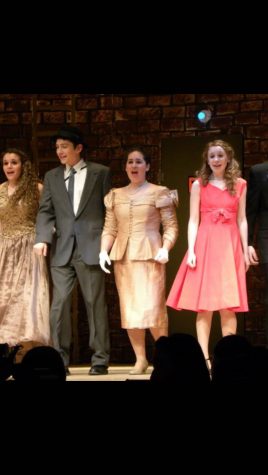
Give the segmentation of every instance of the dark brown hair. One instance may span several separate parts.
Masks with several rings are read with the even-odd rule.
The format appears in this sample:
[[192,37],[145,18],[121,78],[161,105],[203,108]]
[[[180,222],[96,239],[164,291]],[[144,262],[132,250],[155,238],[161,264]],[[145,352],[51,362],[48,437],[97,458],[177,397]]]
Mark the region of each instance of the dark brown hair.
[[20,176],[18,185],[15,191],[9,199],[6,207],[2,209],[0,217],[4,220],[4,213],[6,219],[11,219],[12,209],[19,205],[28,210],[26,214],[29,219],[35,221],[36,215],[38,210],[39,204],[38,178],[35,172],[32,164],[27,154],[21,150],[16,148],[9,148],[1,153],[1,163],[3,167],[3,163],[4,155],[13,153],[18,156],[21,161],[22,167],[21,176]]

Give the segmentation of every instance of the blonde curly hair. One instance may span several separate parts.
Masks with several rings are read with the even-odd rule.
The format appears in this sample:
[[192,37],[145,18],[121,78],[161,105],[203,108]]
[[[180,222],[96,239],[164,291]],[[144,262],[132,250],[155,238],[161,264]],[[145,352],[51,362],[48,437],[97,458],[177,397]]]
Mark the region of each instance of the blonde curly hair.
[[211,147],[218,146],[222,147],[227,155],[228,159],[228,162],[225,170],[224,177],[226,184],[227,189],[231,195],[235,195],[236,191],[235,187],[237,180],[241,175],[240,167],[238,162],[235,157],[235,153],[233,148],[229,143],[222,140],[215,140],[206,144],[205,148],[202,154],[203,162],[202,166],[200,170],[196,172],[197,177],[201,177],[202,185],[206,186],[208,184],[212,171],[208,163],[208,152]]
[[13,153],[18,156],[21,162],[22,166],[21,176],[20,176],[18,185],[14,193],[9,198],[6,206],[0,209],[0,219],[10,224],[14,222],[18,223],[18,221],[23,222],[26,220],[35,223],[37,213],[39,205],[39,193],[38,186],[39,180],[34,170],[32,163],[26,153],[19,149],[15,148],[9,148],[1,153],[1,163],[3,167],[3,163],[4,155]]

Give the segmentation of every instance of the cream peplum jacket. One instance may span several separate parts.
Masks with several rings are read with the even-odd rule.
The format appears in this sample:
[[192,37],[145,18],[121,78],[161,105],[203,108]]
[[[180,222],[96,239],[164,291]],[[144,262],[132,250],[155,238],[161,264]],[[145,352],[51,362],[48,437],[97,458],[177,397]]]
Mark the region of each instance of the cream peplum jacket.
[[153,189],[150,189],[141,196],[129,195],[124,188],[112,189],[105,197],[104,201],[106,208],[106,216],[105,223],[102,235],[112,235],[115,239],[110,254],[111,260],[121,260],[127,250],[128,259],[133,260],[146,260],[153,259],[159,249],[162,245],[163,239],[168,239],[174,245],[178,235],[178,226],[175,207],[178,203],[178,195],[177,190],[170,190],[166,187],[154,185]]

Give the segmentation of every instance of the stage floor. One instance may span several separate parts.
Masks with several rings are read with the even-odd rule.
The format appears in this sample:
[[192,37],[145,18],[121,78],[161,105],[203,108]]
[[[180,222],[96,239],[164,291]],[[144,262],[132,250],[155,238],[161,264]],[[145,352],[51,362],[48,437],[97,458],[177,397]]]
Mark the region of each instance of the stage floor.
[[129,372],[133,366],[116,366],[110,365],[108,374],[104,375],[92,376],[88,374],[90,367],[88,366],[69,366],[70,375],[67,376],[66,381],[90,381],[88,382],[97,381],[115,381],[138,380],[149,380],[153,368],[150,365],[145,373],[140,375],[130,375]]

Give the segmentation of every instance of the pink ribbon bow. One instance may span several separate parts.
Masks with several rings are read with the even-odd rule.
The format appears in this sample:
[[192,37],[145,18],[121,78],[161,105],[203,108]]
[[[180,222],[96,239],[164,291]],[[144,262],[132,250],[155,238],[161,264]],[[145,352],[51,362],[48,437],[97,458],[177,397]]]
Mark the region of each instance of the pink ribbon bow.
[[231,220],[231,213],[224,209],[218,209],[211,212],[211,218],[214,223],[217,223],[219,220],[221,223],[225,223]]

